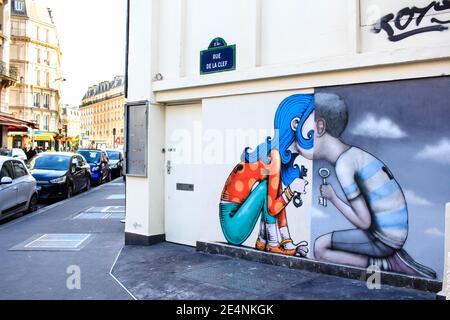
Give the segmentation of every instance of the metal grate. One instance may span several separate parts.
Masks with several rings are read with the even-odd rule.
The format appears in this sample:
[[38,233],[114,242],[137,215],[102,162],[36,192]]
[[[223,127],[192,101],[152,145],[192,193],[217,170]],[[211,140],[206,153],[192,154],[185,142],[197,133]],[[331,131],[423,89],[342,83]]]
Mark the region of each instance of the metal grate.
[[120,220],[125,218],[125,206],[108,206],[106,207],[92,207],[87,210],[82,212],[74,217],[73,219],[88,219],[92,220],[111,219],[116,219]]
[[87,244],[87,241],[91,238],[91,234],[44,234],[42,235],[37,235],[14,247],[9,250],[12,251],[54,251],[70,251],[74,250],[78,251]]

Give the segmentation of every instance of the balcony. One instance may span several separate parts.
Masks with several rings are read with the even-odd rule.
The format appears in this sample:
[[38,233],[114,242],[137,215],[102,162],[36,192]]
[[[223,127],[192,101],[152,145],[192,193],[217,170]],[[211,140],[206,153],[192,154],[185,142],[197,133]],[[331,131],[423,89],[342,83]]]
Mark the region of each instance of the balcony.
[[1,83],[3,87],[7,87],[11,86],[15,84],[18,78],[18,71],[15,67],[9,66],[4,62],[0,60],[0,77]]

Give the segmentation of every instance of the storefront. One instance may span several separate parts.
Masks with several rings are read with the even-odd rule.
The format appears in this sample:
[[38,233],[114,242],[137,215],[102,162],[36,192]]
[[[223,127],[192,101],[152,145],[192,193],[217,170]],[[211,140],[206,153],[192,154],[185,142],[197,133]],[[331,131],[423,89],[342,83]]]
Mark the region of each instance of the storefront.
[[[311,260],[362,268],[376,266],[382,270],[425,279],[442,280],[444,271],[445,203],[450,201],[448,182],[441,176],[449,176],[450,60],[449,3],[414,0],[393,2],[361,0],[314,2],[292,1],[229,1],[220,10],[210,1],[158,1],[130,0],[130,13],[127,93],[127,203],[126,244],[150,244],[163,240],[193,246],[199,241],[226,243],[236,247],[248,247],[272,253],[306,257]],[[413,271],[397,267],[408,260]]]
[[17,119],[10,115],[5,113],[0,113],[0,148],[21,148],[25,146],[26,138],[29,128],[35,128],[36,124],[23,120]]

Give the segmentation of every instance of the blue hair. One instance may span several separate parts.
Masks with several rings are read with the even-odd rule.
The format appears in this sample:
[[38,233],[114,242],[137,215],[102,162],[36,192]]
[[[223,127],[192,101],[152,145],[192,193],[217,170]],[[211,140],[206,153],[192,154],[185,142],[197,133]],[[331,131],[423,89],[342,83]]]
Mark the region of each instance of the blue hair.
[[[297,94],[289,97],[282,101],[276,112],[274,122],[275,134],[274,138],[268,137],[265,142],[258,146],[254,152],[249,152],[250,148],[246,148],[242,156],[242,160],[246,162],[253,163],[261,161],[269,165],[270,161],[268,156],[272,150],[278,150],[280,154],[282,163],[281,174],[281,178],[284,185],[288,186],[297,178],[302,176],[301,170],[298,165],[294,164],[298,155],[294,155],[288,149],[295,140],[302,149],[309,150],[313,148],[314,144],[314,130],[308,131],[307,138],[303,137],[302,132],[303,125],[314,110],[314,94]],[[291,123],[294,118],[299,118],[300,120],[295,133],[291,127]]]

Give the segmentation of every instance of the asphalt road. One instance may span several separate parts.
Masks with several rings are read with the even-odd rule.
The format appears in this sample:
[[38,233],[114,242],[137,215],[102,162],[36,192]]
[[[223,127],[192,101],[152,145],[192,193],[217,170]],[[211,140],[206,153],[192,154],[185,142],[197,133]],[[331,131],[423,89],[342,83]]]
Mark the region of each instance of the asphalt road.
[[[39,300],[43,299],[56,300],[88,300],[109,299],[128,300],[133,298],[110,273],[111,269],[124,245],[124,224],[120,223],[119,219],[77,219],[78,215],[93,207],[125,206],[124,197],[125,187],[120,179],[112,183],[109,183],[76,196],[68,200],[47,205],[36,212],[3,222],[0,226],[0,300]],[[88,234],[89,238],[81,247],[71,251],[58,249],[50,250],[40,248],[30,251],[29,242],[45,234],[53,235],[60,234],[74,235],[79,234]],[[74,270],[78,270],[76,274],[80,286],[70,287],[72,277]],[[110,198],[111,194],[124,196],[117,198]]]

